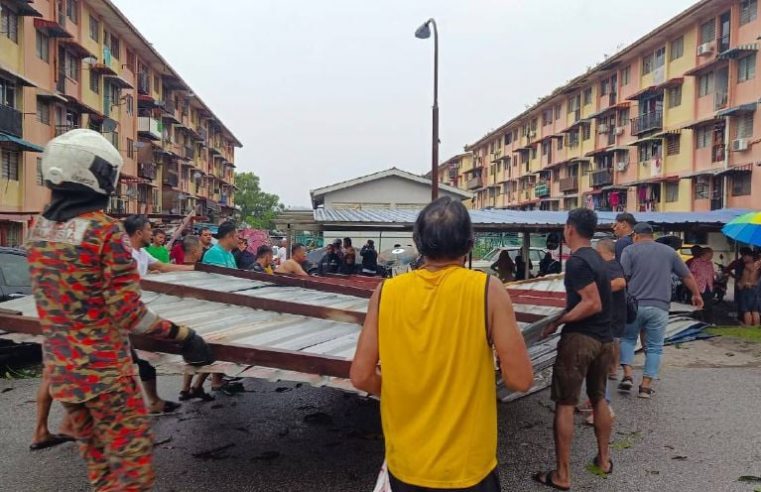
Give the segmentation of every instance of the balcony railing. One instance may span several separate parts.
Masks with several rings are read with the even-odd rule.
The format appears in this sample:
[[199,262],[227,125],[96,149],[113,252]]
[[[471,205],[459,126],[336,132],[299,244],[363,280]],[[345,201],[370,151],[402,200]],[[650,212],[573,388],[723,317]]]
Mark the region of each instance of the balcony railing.
[[149,163],[139,163],[138,168],[138,176],[146,179],[153,180],[156,178],[156,172],[157,168],[155,164]]
[[68,125],[56,125],[55,128],[55,135],[56,137],[68,132],[68,131],[79,128],[80,127],[76,125],[72,125],[66,124]]
[[559,184],[559,188],[561,192],[573,191],[578,190],[578,177],[568,177],[566,178],[561,178]]
[[592,186],[602,186],[609,185],[613,183],[613,175],[611,169],[603,169],[591,173],[591,177],[590,181]]
[[163,132],[163,128],[161,122],[148,116],[140,116],[138,119],[138,133],[148,138],[155,140],[161,140]]
[[23,137],[22,117],[22,113],[12,107],[0,104],[0,131],[17,137]]
[[727,107],[728,103],[728,91],[716,91],[714,99],[715,99],[714,108],[715,110],[719,110]]
[[725,158],[725,146],[722,144],[717,144],[712,146],[712,162],[714,163],[719,162],[723,162]]
[[480,188],[483,186],[483,182],[481,176],[477,176],[468,180],[467,187],[470,190]]
[[138,74],[138,93],[146,95],[149,95],[151,91],[150,88],[150,74],[143,72]]
[[663,116],[662,111],[652,111],[654,112],[645,113],[631,119],[631,134],[635,136],[648,131],[655,130],[661,130],[662,126]]
[[188,159],[194,159],[195,157],[195,151],[194,147],[189,146],[185,146],[184,149],[184,157]]
[[170,115],[174,115],[176,110],[176,108],[173,100],[167,98],[164,102],[164,112]]

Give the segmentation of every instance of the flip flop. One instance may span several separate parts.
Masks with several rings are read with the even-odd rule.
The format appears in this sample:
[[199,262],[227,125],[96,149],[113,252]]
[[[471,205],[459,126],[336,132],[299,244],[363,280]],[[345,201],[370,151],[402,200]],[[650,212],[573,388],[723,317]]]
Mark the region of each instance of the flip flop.
[[595,456],[594,460],[593,458],[593,463],[600,471],[606,475],[608,475],[612,474],[613,470],[613,463],[612,459],[609,459],[610,469],[606,472],[600,464],[599,461],[599,457]]
[[566,491],[570,490],[570,487],[561,486],[555,483],[552,477],[554,471],[548,471],[546,472],[539,472],[533,475],[532,478],[534,481],[545,486],[550,487],[557,490]]
[[179,409],[181,405],[179,403],[171,401],[164,401],[164,405],[160,411],[151,411],[149,415],[159,415],[164,414],[171,413]]
[[51,434],[50,438],[40,442],[32,443],[29,447],[30,451],[35,451],[44,449],[52,447],[68,442],[75,441],[75,438],[71,436],[60,434]]

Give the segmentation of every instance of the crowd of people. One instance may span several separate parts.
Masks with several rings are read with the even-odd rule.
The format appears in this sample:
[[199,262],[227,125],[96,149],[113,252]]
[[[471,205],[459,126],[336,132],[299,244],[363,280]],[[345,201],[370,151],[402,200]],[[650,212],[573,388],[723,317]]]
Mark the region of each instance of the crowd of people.
[[[472,491],[500,491],[496,465],[496,420],[492,357],[495,352],[506,388],[525,392],[533,383],[532,368],[507,294],[500,280],[463,267],[474,242],[469,214],[460,203],[443,197],[422,210],[415,224],[414,238],[425,261],[418,270],[385,281],[372,296],[350,373],[354,387],[382,397],[381,414],[386,445],[386,462],[378,481],[396,492],[452,489]],[[609,447],[614,415],[610,405],[610,391],[623,368],[617,391],[630,394],[634,386],[633,366],[636,342],[641,339],[645,347],[645,365],[636,393],[645,400],[654,396],[653,383],[659,376],[671,295],[671,274],[678,276],[690,291],[693,304],[701,310],[705,293],[674,249],[655,241],[653,228],[648,223],[637,223],[632,214],[619,214],[614,228],[617,240],[600,240],[594,249],[591,243],[598,221],[594,211],[584,208],[570,211],[563,235],[572,253],[566,264],[565,282],[567,307],[558,318],[547,323],[543,336],[550,336],[562,327],[551,387],[551,398],[556,403],[554,424],[556,467],[533,475],[535,481],[562,491],[571,487],[570,452],[574,431],[574,415],[577,410],[591,410],[588,422],[593,425],[599,446],[593,462],[603,475],[614,472]],[[503,253],[495,268],[501,279],[508,264]],[[585,384],[588,403],[579,406],[579,395]]]

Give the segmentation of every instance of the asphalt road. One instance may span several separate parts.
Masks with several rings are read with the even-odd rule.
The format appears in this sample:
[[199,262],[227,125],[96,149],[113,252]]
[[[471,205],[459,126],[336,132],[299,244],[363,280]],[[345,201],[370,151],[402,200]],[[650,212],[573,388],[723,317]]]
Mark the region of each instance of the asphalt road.
[[[377,403],[332,390],[248,380],[245,394],[220,398],[212,403],[186,403],[179,413],[155,418],[157,491],[370,491],[382,460],[383,446]],[[652,402],[614,394],[617,419],[613,441],[615,474],[605,480],[584,470],[595,453],[593,431],[578,420],[573,455],[574,490],[629,491],[752,491],[761,485],[737,481],[743,475],[761,476],[761,419],[759,415],[761,368],[668,368]],[[39,380],[0,380],[0,491],[88,491],[84,468],[73,443],[33,453],[27,450],[34,422],[34,394]],[[499,464],[504,490],[546,490],[530,481],[532,472],[552,467],[551,407],[548,390],[500,408]],[[160,377],[160,393],[173,397],[179,385],[178,376]],[[52,424],[57,425],[62,409],[55,404]]]

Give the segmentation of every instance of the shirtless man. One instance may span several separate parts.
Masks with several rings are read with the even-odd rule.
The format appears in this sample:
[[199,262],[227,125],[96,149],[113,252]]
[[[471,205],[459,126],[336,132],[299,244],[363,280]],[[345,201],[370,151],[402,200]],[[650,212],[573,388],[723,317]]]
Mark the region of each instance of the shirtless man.
[[275,271],[275,273],[283,274],[287,274],[299,276],[308,276],[308,274],[301,265],[306,261],[306,250],[305,246],[299,243],[295,243],[291,249],[291,258],[281,263]]
[[742,314],[743,318],[742,323],[749,326],[759,326],[761,323],[759,296],[757,285],[759,278],[759,264],[755,257],[751,255],[743,255],[743,269],[738,282],[738,309]]

